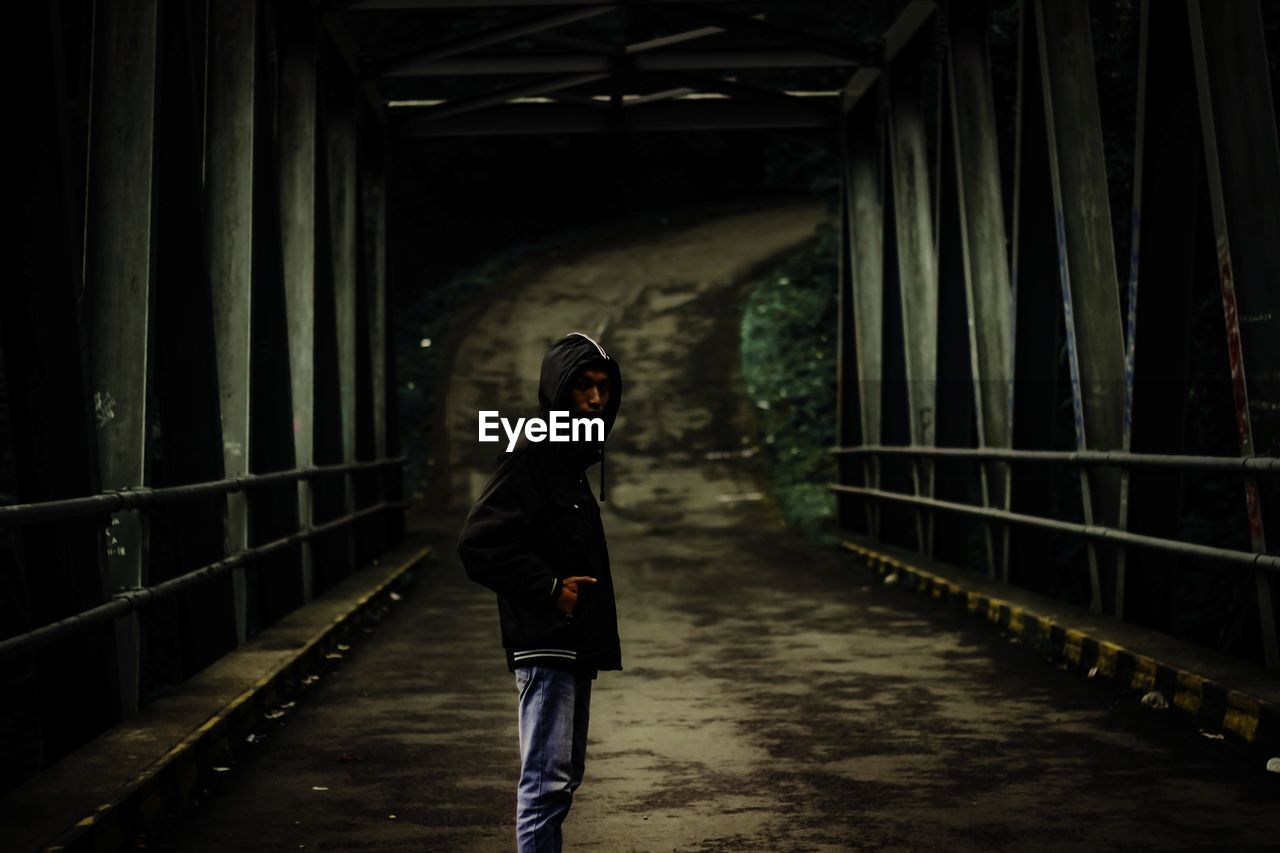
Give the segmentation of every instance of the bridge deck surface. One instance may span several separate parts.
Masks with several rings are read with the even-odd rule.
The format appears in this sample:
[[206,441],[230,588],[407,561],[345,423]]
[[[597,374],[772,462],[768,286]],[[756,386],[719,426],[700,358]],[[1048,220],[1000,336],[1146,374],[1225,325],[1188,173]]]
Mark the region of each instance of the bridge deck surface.
[[[457,349],[449,402],[453,479],[464,498],[474,487],[478,462],[462,450],[474,436],[476,406],[512,371],[533,377],[545,343],[572,328],[594,334],[607,316],[602,342],[623,366],[623,409],[611,444],[605,521],[616,578],[625,671],[601,673],[594,690],[585,778],[564,828],[567,849],[622,851],[696,850],[1259,849],[1278,838],[1280,786],[1252,757],[1121,698],[1111,688],[1062,673],[938,605],[872,584],[841,551],[818,548],[781,526],[760,485],[754,457],[716,457],[752,435],[750,404],[741,393],[735,310],[751,266],[804,240],[822,213],[813,207],[783,206],[748,211],[677,229],[649,247],[621,241],[572,254],[527,276],[502,300],[493,303]],[[514,848],[515,781],[518,771],[515,682],[502,661],[493,595],[466,580],[452,547],[465,504],[431,516],[441,563],[421,576],[399,612],[385,620],[273,728],[246,761],[218,777],[219,790],[146,842],[149,850],[501,850]],[[588,298],[578,288],[590,281],[599,289]],[[527,400],[532,384],[511,390]]]

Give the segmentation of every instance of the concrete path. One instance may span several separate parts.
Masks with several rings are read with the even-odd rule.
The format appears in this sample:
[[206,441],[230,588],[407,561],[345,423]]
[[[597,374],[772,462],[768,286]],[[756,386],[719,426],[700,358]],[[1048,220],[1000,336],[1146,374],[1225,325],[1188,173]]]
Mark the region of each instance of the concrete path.
[[[741,394],[737,349],[738,308],[752,267],[806,239],[822,213],[812,206],[756,209],[681,228],[655,240],[588,247],[515,283],[515,291],[489,307],[457,351],[449,391],[450,473],[464,498],[487,475],[494,451],[475,445],[475,408],[528,409],[545,344],[571,329],[595,333],[624,370],[623,405],[608,451],[609,485],[604,511],[616,579],[624,671],[601,673],[594,690],[585,779],[565,826],[566,849],[603,851],[1072,850],[1260,850],[1280,839],[1280,779],[1224,742],[1209,740],[1097,685],[1059,672],[974,624],[906,593],[873,585],[842,553],[815,548],[782,526],[762,490],[750,451],[751,405]],[[518,769],[515,683],[502,660],[493,595],[466,580],[452,549],[466,502],[421,519],[435,531],[442,560],[387,619],[277,724],[247,762],[217,776],[218,789],[189,815],[174,818],[146,848],[172,851],[297,850],[501,851],[514,849],[514,790]]]

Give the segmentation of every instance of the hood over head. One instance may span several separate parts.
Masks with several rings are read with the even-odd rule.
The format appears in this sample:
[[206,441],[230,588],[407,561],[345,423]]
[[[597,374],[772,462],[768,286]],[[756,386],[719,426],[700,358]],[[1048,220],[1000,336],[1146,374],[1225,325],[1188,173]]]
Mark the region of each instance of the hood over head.
[[[570,383],[581,370],[589,366],[604,370],[610,377],[610,394],[603,415],[605,439],[607,440],[617,416],[622,396],[622,381],[619,365],[596,340],[581,332],[571,332],[551,344],[543,358],[538,394],[539,416],[547,420],[551,411],[571,411],[570,396]],[[556,444],[570,461],[587,467],[597,461],[601,462],[601,485],[599,498],[602,502],[606,500],[604,457],[604,441]]]

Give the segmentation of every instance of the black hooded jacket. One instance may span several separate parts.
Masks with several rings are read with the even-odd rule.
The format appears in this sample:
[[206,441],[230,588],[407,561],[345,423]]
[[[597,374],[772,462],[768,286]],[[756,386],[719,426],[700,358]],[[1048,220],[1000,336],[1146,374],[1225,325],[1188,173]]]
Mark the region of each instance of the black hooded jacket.
[[[604,442],[531,442],[522,434],[511,452],[500,453],[498,464],[467,516],[459,535],[458,552],[469,578],[496,592],[502,640],[509,670],[531,664],[590,673],[622,669],[614,590],[600,511],[584,471],[597,461],[602,462],[600,500],[606,500]],[[610,375],[610,396],[602,416],[606,441],[620,408],[622,385],[619,366],[594,339],[575,331],[553,343],[543,358],[539,388],[539,417],[550,422],[550,411],[570,411],[570,383],[586,366],[601,369]],[[564,577],[593,576],[598,583],[581,582],[573,615],[565,615],[556,606]]]

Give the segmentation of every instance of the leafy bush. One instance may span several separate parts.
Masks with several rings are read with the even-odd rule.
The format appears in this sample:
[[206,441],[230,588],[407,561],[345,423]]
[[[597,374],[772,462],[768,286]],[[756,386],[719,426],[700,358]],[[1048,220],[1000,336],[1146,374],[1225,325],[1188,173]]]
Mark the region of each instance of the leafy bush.
[[759,443],[773,493],[785,522],[805,531],[814,540],[824,544],[835,543],[835,501],[826,484],[836,479],[836,464],[828,449],[835,444],[838,295],[836,261],[838,234],[830,223],[819,224],[814,238],[771,270],[751,292],[744,310],[741,329],[742,367],[748,393],[756,406]]

